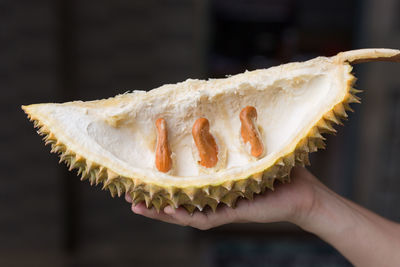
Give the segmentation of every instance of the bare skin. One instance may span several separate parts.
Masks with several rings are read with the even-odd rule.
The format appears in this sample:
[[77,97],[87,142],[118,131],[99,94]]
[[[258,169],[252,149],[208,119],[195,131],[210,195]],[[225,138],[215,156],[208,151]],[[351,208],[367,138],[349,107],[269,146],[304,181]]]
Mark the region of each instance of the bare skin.
[[[143,203],[132,205],[132,211],[137,214],[166,222],[205,230],[225,224],[252,222],[265,223],[283,221],[294,223],[306,231],[313,233],[329,243],[345,256],[354,266],[400,266],[400,224],[388,220],[336,194],[321,183],[306,169],[297,167],[292,170],[291,176],[292,182],[288,184],[278,184],[274,192],[256,196],[253,201],[240,200],[234,210],[225,206],[218,208],[216,213],[196,211],[193,215],[189,215],[183,208],[175,209],[169,206],[159,213],[152,209],[147,209]],[[132,204],[130,197],[126,194],[126,200]]]

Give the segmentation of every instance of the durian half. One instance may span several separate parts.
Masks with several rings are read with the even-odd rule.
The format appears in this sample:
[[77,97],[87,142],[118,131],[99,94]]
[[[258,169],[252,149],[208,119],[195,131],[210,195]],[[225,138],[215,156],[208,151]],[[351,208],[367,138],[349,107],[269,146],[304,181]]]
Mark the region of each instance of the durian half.
[[[109,190],[113,196],[129,193],[135,203],[145,201],[148,208],[155,207],[158,211],[167,205],[184,206],[189,212],[209,206],[214,210],[220,202],[233,207],[240,196],[249,199],[268,188],[273,189],[275,178],[284,183],[289,181],[289,172],[293,166],[309,164],[308,153],[325,147],[323,134],[335,132],[333,125],[347,117],[346,110],[350,110],[349,103],[359,103],[358,91],[352,87],[355,81],[350,63],[379,60],[400,61],[400,51],[389,49],[363,49],[340,53],[332,57],[320,57],[301,63],[292,63],[266,69],[250,71],[222,79],[196,80],[190,79],[180,83],[164,85],[148,92],[136,91],[107,99],[87,102],[77,101],[58,104],[53,103],[22,106],[47,144],[51,144],[53,152],[60,153],[60,161],[66,162],[70,169],[77,169],[83,180],[87,179],[93,184],[103,183],[103,187]],[[208,118],[211,133],[217,140],[219,164],[214,168],[205,168],[199,165],[192,136],[193,123],[200,117]],[[249,154],[240,136],[240,111],[247,106],[255,107],[257,111],[257,125],[265,151],[261,157],[256,158]],[[156,129],[155,122],[159,117],[165,120],[168,133],[168,144],[171,151],[172,167],[168,172],[161,172],[155,166]]]

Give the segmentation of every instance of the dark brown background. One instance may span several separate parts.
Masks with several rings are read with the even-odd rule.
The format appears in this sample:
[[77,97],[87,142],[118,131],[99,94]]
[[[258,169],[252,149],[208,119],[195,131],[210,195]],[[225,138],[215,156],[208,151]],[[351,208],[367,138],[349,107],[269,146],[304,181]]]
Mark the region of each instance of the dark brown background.
[[[59,165],[57,157],[49,152],[20,109],[21,104],[99,99],[136,89],[147,90],[161,85],[191,78],[219,77],[296,60],[305,60],[318,55],[329,56],[343,50],[368,47],[383,47],[400,48],[400,2],[395,0],[367,1],[225,0],[108,1],[104,0],[2,0],[0,4],[1,41],[0,46],[1,131],[0,240],[0,266],[326,266],[349,266],[348,262],[327,244],[291,225],[283,224],[259,225],[231,225],[204,232],[154,221],[133,214],[123,199],[112,199],[107,192],[80,182],[75,173],[67,173],[65,165]],[[399,66],[392,63],[372,63],[354,68],[359,80],[357,87],[364,90],[363,104],[355,107],[356,111],[337,135],[328,137],[328,150],[319,152],[312,156],[312,171],[332,189],[393,220],[400,221],[400,210],[397,205],[400,200],[400,79]]]

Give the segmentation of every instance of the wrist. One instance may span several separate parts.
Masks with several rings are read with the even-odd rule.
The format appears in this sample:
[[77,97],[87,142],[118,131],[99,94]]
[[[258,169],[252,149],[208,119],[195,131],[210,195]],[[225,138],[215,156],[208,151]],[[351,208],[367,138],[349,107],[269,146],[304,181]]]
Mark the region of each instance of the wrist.
[[321,215],[322,204],[327,201],[327,198],[330,198],[329,193],[330,190],[305,169],[296,169],[296,176],[294,181],[292,181],[296,183],[296,191],[301,193],[295,198],[293,202],[291,211],[287,220],[292,223],[297,225],[302,228],[308,228],[308,226],[312,225],[317,216]]
[[314,188],[314,186],[309,188],[311,192],[309,193],[307,198],[295,204],[292,212],[288,220],[289,222],[294,224],[307,231],[310,231],[310,226],[312,226],[315,219],[320,213],[321,207],[321,199],[323,199],[320,192],[318,188]]
[[289,222],[293,223],[307,231],[315,233],[317,227],[324,221],[328,221],[335,218],[327,218],[339,212],[332,209],[339,209],[341,197],[332,191],[311,175],[303,175],[303,181],[305,182],[305,186],[302,190],[307,190],[307,193],[303,193],[300,199],[295,202],[291,215],[289,218]]
[[323,239],[331,239],[339,236],[343,236],[344,233],[351,232],[358,219],[358,213],[353,210],[341,196],[332,191],[321,183],[320,183],[313,186],[313,198],[308,204],[304,206],[299,215],[298,214],[294,223],[304,230],[314,234]]

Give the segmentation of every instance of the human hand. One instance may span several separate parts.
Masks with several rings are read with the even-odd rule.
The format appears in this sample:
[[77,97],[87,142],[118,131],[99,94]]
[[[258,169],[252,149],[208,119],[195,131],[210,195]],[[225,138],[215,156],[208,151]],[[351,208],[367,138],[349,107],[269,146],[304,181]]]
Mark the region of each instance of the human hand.
[[[332,245],[356,266],[399,266],[400,256],[398,252],[400,248],[400,224],[389,221],[370,211],[336,194],[321,183],[309,172],[305,168],[295,167],[291,173],[291,183],[285,184],[277,183],[274,192],[266,192],[261,195],[256,195],[252,201],[240,199],[235,209],[224,206],[218,207],[214,214],[211,210],[195,211],[192,216],[182,208],[175,209],[168,206],[158,213],[154,208],[148,210],[143,203],[132,205],[132,211],[137,214],[166,222],[205,230],[228,223],[249,222],[263,223],[285,221],[291,222],[299,226],[303,229],[318,236]],[[130,197],[126,194],[126,200],[132,204]]]
[[[274,192],[266,192],[261,195],[256,195],[252,201],[246,199],[242,199],[237,202],[236,208],[230,208],[226,206],[218,207],[215,213],[210,210],[201,211],[196,211],[191,215],[182,207],[175,209],[170,206],[165,207],[162,211],[158,212],[153,208],[148,210],[143,202],[136,205],[132,204],[132,211],[137,214],[166,222],[185,226],[189,226],[203,230],[229,223],[252,222],[266,223],[270,222],[287,221],[292,222],[297,224],[306,217],[312,208],[315,199],[315,188],[323,185],[309,172],[305,168],[295,167],[291,173],[291,183],[285,184],[276,184]],[[124,198],[130,203],[133,203],[130,197],[127,193]]]

